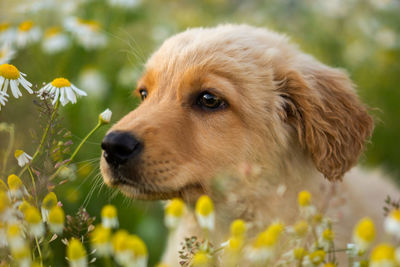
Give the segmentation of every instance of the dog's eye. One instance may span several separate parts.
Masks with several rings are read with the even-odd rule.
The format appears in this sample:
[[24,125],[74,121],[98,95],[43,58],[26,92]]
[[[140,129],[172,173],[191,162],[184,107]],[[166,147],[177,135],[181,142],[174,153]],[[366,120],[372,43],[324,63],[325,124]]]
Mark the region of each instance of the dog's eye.
[[139,91],[142,101],[147,97],[148,93],[146,89],[140,89]]
[[199,95],[199,96],[196,103],[200,107],[207,110],[213,110],[225,107],[226,103],[220,98],[211,93],[207,92],[204,92]]

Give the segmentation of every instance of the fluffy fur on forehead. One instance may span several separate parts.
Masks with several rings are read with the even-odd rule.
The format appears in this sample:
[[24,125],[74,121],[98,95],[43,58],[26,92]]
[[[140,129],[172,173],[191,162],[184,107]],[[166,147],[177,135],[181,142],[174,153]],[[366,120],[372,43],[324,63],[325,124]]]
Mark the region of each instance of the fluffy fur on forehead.
[[281,55],[285,55],[286,59],[282,58],[279,60],[290,60],[290,55],[296,55],[296,46],[289,44],[287,37],[274,32],[252,27],[245,25],[232,25],[228,24],[219,26],[215,28],[199,28],[191,29],[176,35],[165,41],[158,51],[154,53],[147,63],[147,68],[156,69],[160,71],[172,70],[180,66],[188,67],[194,65],[198,67],[211,68],[219,67],[221,71],[226,67],[230,68],[226,72],[237,74],[241,73],[256,74],[251,72],[251,64],[259,65],[257,67],[265,66],[278,55],[277,50],[279,50]]

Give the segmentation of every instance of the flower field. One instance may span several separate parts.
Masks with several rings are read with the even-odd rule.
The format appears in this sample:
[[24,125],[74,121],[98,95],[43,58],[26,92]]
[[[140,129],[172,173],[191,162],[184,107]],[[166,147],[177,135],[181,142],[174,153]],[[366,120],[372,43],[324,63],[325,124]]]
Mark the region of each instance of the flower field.
[[347,69],[358,88],[359,96],[370,106],[376,122],[375,132],[361,163],[370,166],[380,166],[400,182],[400,154],[397,141],[400,136],[399,110],[400,90],[400,0],[314,0],[258,0],[240,1],[218,0],[191,1],[165,0],[20,0],[16,1],[0,0],[0,266],[167,266],[160,261],[167,237],[175,229],[187,210],[194,208],[197,222],[203,230],[203,234],[182,240],[179,263],[185,266],[335,266],[338,255],[345,255],[349,266],[400,266],[400,206],[394,199],[381,204],[386,216],[384,223],[386,243],[375,244],[377,223],[366,217],[354,226],[352,240],[346,247],[336,247],[333,222],[314,206],[310,192],[299,191],[297,207],[300,215],[295,225],[276,220],[256,235],[250,235],[253,225],[241,220],[233,220],[229,237],[222,244],[211,244],[207,238],[214,231],[215,209],[210,197],[202,196],[194,207],[189,207],[180,199],[163,202],[146,202],[128,199],[117,191],[104,186],[99,169],[100,143],[109,126],[138,105],[139,99],[132,94],[147,57],[168,37],[189,27],[212,26],[222,23],[246,23],[286,33],[304,50],[329,65]]

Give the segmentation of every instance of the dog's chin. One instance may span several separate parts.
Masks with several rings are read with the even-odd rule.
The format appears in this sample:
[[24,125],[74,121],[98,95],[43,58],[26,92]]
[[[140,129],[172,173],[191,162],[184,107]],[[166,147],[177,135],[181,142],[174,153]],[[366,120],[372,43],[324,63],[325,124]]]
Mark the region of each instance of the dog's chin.
[[125,195],[131,198],[142,200],[166,200],[174,198],[181,198],[187,201],[192,201],[196,199],[201,195],[205,193],[202,185],[193,183],[195,184],[190,184],[183,187],[179,189],[171,189],[165,188],[159,189],[155,188],[151,190],[148,190],[137,186],[133,186],[124,184],[117,185],[117,188],[121,190]]

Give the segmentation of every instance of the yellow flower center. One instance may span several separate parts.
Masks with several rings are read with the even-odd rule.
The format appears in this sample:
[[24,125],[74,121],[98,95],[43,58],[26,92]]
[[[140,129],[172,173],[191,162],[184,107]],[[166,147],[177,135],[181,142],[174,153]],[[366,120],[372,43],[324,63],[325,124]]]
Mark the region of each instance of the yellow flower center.
[[101,216],[107,218],[116,218],[117,216],[117,212],[116,208],[112,205],[108,205],[104,206],[101,212]]
[[370,258],[372,262],[377,262],[385,260],[394,260],[395,258],[395,251],[394,247],[389,244],[387,244],[383,243],[375,247],[372,252]]
[[396,210],[392,210],[390,214],[390,217],[396,220],[396,221],[400,221],[400,210],[398,209],[394,209]]
[[20,178],[14,174],[12,174],[8,176],[8,184],[10,189],[13,190],[18,190],[21,186],[22,188],[23,184]]
[[22,212],[23,213],[25,213],[26,212],[28,208],[32,206],[30,203],[25,200],[22,200],[24,201],[20,204],[22,205],[19,205],[18,210]]
[[67,247],[67,256],[71,261],[75,260],[79,260],[85,257],[86,255],[86,251],[84,247],[80,241],[78,239],[72,238],[69,243]]
[[232,236],[236,237],[240,237],[244,235],[246,231],[247,228],[245,222],[242,220],[238,219],[233,222],[232,223],[230,227],[230,231]]
[[303,220],[302,220],[298,222],[293,226],[293,227],[296,234],[300,236],[304,236],[308,231],[308,225],[307,221]]
[[48,28],[45,32],[45,37],[47,38],[51,37],[60,33],[61,31],[60,27],[52,27]]
[[104,244],[108,242],[109,242],[111,233],[110,229],[105,228],[100,225],[98,227],[97,225],[91,236],[91,242],[94,244]]
[[19,158],[24,152],[23,150],[16,150],[14,154],[15,158]]
[[310,256],[309,256],[311,261],[316,265],[317,265],[323,262],[325,257],[325,251],[321,250],[318,250],[310,254]]
[[198,200],[196,204],[196,212],[201,215],[203,216],[207,216],[213,212],[214,210],[213,202],[212,201],[208,196],[204,195],[198,199]]
[[19,78],[20,77],[20,73],[18,69],[13,65],[9,64],[3,64],[1,65],[0,66],[0,76],[1,76],[7,79],[12,79],[14,80]]
[[26,21],[22,22],[19,26],[19,30],[25,32],[30,30],[33,26],[34,25],[32,21]]
[[307,252],[304,248],[300,247],[298,247],[293,250],[293,254],[295,258],[295,259],[300,260],[307,254]]
[[31,206],[27,208],[25,212],[25,220],[30,224],[37,224],[41,222],[41,217],[39,212],[35,207]]
[[8,236],[11,238],[16,237],[20,235],[20,227],[18,225],[14,224],[8,227]]
[[323,239],[330,241],[333,241],[334,237],[334,233],[331,229],[327,228],[329,229],[325,229],[322,234]]
[[55,206],[50,210],[48,218],[49,223],[58,224],[64,224],[65,216],[64,212],[62,208],[58,206]]
[[131,235],[128,239],[128,246],[131,250],[135,256],[143,256],[147,255],[147,248],[145,244],[139,237],[135,235]]
[[375,237],[375,227],[373,222],[370,218],[366,217],[366,218],[361,219],[355,228],[355,235],[356,235],[361,239],[369,243],[373,241]]
[[171,202],[167,205],[166,209],[166,213],[167,215],[171,215],[175,217],[181,217],[183,214],[185,206],[185,204],[182,200],[178,198],[175,198],[171,200]]
[[42,202],[42,208],[49,210],[56,206],[58,201],[57,198],[56,194],[53,192],[49,192],[45,197]]
[[278,239],[284,228],[283,224],[279,223],[275,223],[270,226],[263,232],[259,234],[254,245],[255,248],[265,247],[269,247],[273,246],[277,243]]
[[10,26],[10,24],[8,23],[0,23],[0,32],[7,30]]
[[233,238],[229,239],[229,249],[232,251],[236,252],[240,250],[242,248],[243,244],[243,238],[239,237],[231,237]]
[[209,258],[206,252],[200,251],[196,253],[193,258],[192,263],[193,266],[200,266],[207,265],[209,262]]
[[11,253],[14,258],[18,261],[18,260],[29,259],[30,257],[30,250],[28,246],[24,245],[23,247],[17,250],[12,251]]
[[88,27],[93,31],[99,31],[100,29],[100,24],[96,21],[92,20],[78,19],[78,22]]
[[299,205],[303,207],[308,206],[311,204],[311,196],[310,192],[306,191],[301,191],[298,195],[298,201]]
[[119,230],[113,235],[112,239],[112,243],[114,251],[118,253],[119,252],[126,250],[128,247],[128,242],[129,234],[124,230]]
[[[327,263],[322,267],[336,267],[336,264],[332,263]],[[361,264],[361,266],[362,266],[362,265]]]
[[51,83],[53,86],[58,88],[67,87],[71,86],[71,84],[68,79],[62,78],[58,78],[54,79]]

